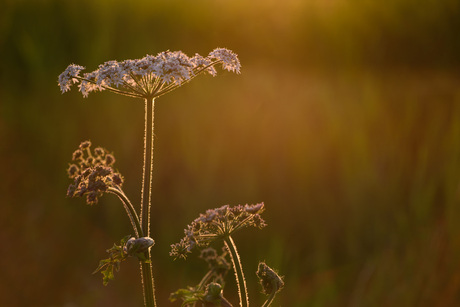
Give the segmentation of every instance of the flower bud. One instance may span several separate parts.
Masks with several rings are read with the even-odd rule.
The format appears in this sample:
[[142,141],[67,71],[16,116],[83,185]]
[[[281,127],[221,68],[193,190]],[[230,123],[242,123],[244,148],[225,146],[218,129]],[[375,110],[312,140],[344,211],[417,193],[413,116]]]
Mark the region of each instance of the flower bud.
[[271,293],[280,291],[284,286],[284,282],[282,278],[272,269],[263,262],[260,262],[258,267],[258,271],[256,273],[260,280],[260,283],[263,289],[263,293],[267,295],[271,294]]
[[155,244],[154,240],[152,238],[148,237],[142,237],[137,239],[133,237],[132,236],[126,243],[123,249],[125,253],[131,256],[148,251],[149,248]]

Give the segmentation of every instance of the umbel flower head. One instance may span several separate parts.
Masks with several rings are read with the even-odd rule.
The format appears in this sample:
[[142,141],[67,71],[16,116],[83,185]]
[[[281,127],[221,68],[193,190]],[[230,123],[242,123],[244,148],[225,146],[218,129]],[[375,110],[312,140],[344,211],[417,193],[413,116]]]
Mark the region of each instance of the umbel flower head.
[[208,209],[205,214],[201,214],[184,230],[185,236],[180,242],[172,245],[170,255],[176,258],[186,258],[188,253],[196,246],[203,247],[216,240],[228,237],[238,230],[250,226],[261,228],[267,225],[260,215],[265,209],[263,203],[252,205],[240,205],[233,207],[226,205],[216,209]]
[[114,171],[112,167],[115,161],[114,156],[101,147],[94,148],[94,154],[91,150],[91,141],[83,141],[78,148],[73,154],[73,163],[69,165],[68,172],[69,178],[74,179],[74,183],[69,186],[67,193],[67,197],[81,197],[86,196],[87,203],[91,205],[97,203],[99,197],[111,187],[121,189],[123,178],[118,172]]
[[215,77],[217,73],[214,66],[222,63],[223,69],[233,72],[240,73],[241,65],[236,54],[226,48],[216,48],[206,57],[197,54],[193,57],[189,57],[181,51],[166,51],[155,55],[147,55],[141,59],[127,60],[120,62],[113,60],[100,65],[95,71],[79,75],[85,67],[73,64],[69,65],[65,71],[59,76],[58,83],[63,93],[69,91],[72,85],[77,84],[81,93],[86,98],[90,92],[107,90],[127,96],[141,98],[156,98],[182,85],[202,73],[208,73]]

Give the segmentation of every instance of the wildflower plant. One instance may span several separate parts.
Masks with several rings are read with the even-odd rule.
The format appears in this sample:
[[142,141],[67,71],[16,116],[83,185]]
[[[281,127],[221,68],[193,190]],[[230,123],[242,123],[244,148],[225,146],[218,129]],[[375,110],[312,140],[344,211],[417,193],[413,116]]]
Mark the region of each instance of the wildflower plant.
[[[107,193],[116,195],[122,203],[133,228],[135,237],[130,235],[121,239],[120,243],[107,250],[109,258],[101,260],[95,272],[102,272],[104,285],[114,278],[114,273],[127,258],[136,257],[140,264],[145,306],[156,306],[150,249],[156,243],[150,236],[150,220],[151,212],[154,139],[154,107],[157,98],[189,82],[200,74],[217,75],[216,66],[221,65],[222,69],[239,74],[241,66],[237,55],[228,49],[217,48],[204,57],[198,54],[190,58],[181,51],[166,51],[155,55],[147,55],[141,59],[105,62],[92,72],[83,72],[85,67],[74,64],[69,65],[58,78],[58,84],[63,94],[76,85],[85,99],[91,92],[106,91],[143,100],[145,109],[142,184],[139,207],[137,210],[122,189],[124,178],[114,167],[115,159],[114,155],[101,147],[91,150],[91,141],[84,141],[73,154],[71,163],[68,168],[68,175],[74,182],[68,186],[67,197],[85,197],[87,204],[96,205],[100,197]],[[248,306],[249,302],[245,281],[240,259],[231,235],[237,230],[250,226],[263,228],[266,224],[259,214],[264,210],[264,203],[259,204],[231,207],[227,206],[207,211],[189,225],[185,232],[186,236],[177,244],[172,245],[171,255],[177,258],[184,258],[195,248],[207,248],[202,251],[202,258],[208,262],[209,270],[197,286],[179,290],[171,295],[171,300],[182,299],[185,305],[201,302],[206,305],[232,306],[223,296],[224,278],[230,267],[226,259],[228,251],[232,262],[239,290],[241,306]],[[225,244],[224,252],[220,255],[208,247],[210,242],[222,239]]]
[[185,235],[178,243],[171,245],[171,250],[170,255],[176,258],[182,258],[186,259],[187,255],[196,247],[206,247],[212,242],[219,240],[223,240],[226,247],[230,253],[235,273],[236,282],[238,287],[241,306],[249,306],[246,282],[240,258],[235,244],[231,236],[235,232],[243,228],[253,226],[261,229],[267,225],[260,215],[264,210],[264,203],[254,205],[240,205],[233,207],[226,205],[216,209],[207,210],[205,214],[201,214],[184,230]]

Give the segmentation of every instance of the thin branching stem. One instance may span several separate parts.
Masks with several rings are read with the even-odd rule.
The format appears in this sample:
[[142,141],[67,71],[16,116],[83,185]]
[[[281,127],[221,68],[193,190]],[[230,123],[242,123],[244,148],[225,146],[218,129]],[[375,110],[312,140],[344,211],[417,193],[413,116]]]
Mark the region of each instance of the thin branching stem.
[[114,93],[126,96],[136,98],[142,98],[143,96],[139,93],[137,91],[134,93],[132,93],[120,90],[117,89],[109,86],[99,85],[95,82],[92,80],[76,76],[75,78],[80,80],[81,81],[85,81],[99,86]]
[[171,83],[163,87],[164,83],[162,83],[162,86],[154,91],[154,93],[155,97],[159,97],[174,90],[175,89],[182,86],[190,81],[202,73],[204,73],[208,68],[217,64],[221,62],[222,61],[215,61],[210,64],[206,66],[201,68],[194,72],[194,75],[187,79],[182,81],[181,83]]
[[135,75],[131,72],[130,75],[132,79],[136,84],[138,89],[141,89],[139,90],[138,90],[134,88],[133,87],[133,91],[140,94],[141,95],[147,95],[148,93],[145,86],[139,81],[139,77]]
[[201,290],[208,281],[209,280],[210,280],[213,274],[213,271],[211,270],[209,270],[199,283],[196,288],[198,289],[196,290]]
[[242,266],[239,255],[237,251],[236,246],[230,235],[224,238],[225,244],[228,250],[229,250],[235,273],[236,282],[238,287],[239,292],[240,306],[243,307],[249,307],[249,300],[248,296],[246,283]]

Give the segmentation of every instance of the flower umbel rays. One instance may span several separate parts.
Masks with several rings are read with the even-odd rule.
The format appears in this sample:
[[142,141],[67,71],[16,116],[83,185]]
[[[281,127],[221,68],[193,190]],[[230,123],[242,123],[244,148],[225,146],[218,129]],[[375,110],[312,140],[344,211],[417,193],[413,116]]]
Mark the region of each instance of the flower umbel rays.
[[78,83],[79,90],[86,98],[90,92],[107,90],[131,97],[152,99],[171,91],[189,81],[201,73],[208,73],[214,76],[216,75],[215,65],[221,64],[223,69],[240,74],[241,65],[236,54],[226,48],[216,48],[206,57],[197,54],[193,57],[189,57],[181,51],[167,51],[159,53],[155,56],[147,55],[141,59],[127,60],[120,62],[113,60],[100,65],[97,70],[87,73],[80,77],[80,72],[86,68],[78,65],[72,64],[59,76],[58,83],[63,93],[69,91],[72,85]]
[[263,228],[267,225],[260,215],[265,209],[263,203],[252,205],[240,205],[233,207],[226,205],[216,209],[207,210],[205,214],[202,214],[196,219],[184,230],[185,236],[180,242],[172,245],[170,255],[176,258],[182,258],[186,259],[188,253],[196,246],[201,247],[206,246],[213,241],[230,237],[234,232],[242,228],[252,226],[259,228]]

